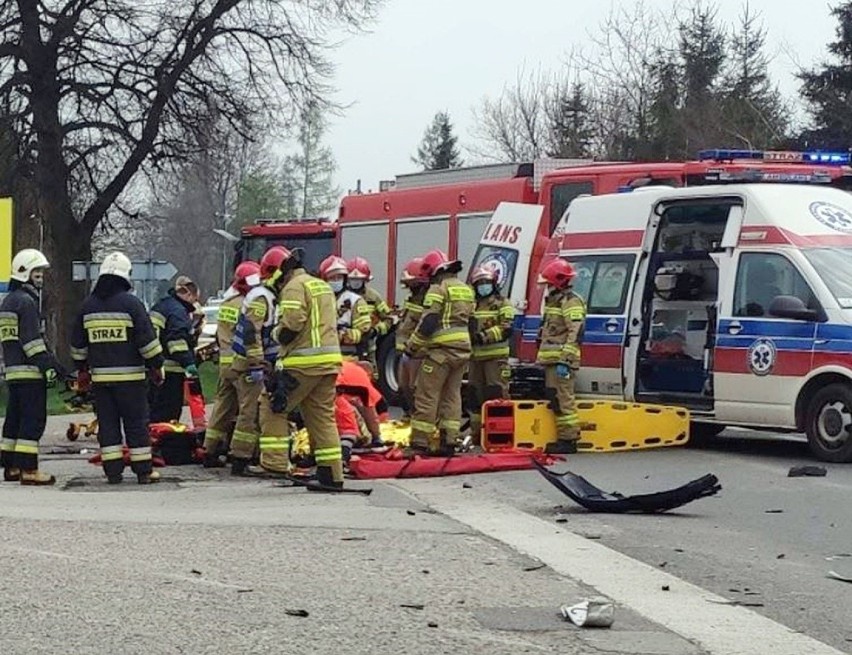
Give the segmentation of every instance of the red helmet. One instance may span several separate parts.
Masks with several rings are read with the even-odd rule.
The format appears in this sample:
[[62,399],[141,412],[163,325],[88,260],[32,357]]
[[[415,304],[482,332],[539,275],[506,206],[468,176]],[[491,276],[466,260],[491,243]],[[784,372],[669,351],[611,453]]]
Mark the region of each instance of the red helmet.
[[567,261],[560,258],[556,258],[544,266],[538,278],[538,283],[550,285],[558,289],[568,288],[576,274],[576,272],[571,264]]
[[253,287],[260,285],[260,264],[250,260],[240,263],[235,269],[232,282],[232,286],[240,293],[244,295]]
[[400,280],[402,285],[409,285],[415,283],[420,283],[425,284],[429,280],[422,275],[423,257],[415,257],[408,262],[403,269]]
[[262,280],[269,280],[276,272],[280,270],[281,266],[292,257],[292,252],[285,247],[278,245],[268,249],[261,259],[260,264],[260,276]]
[[485,266],[479,266],[473,270],[470,275],[470,283],[474,285],[478,282],[489,281],[496,284],[498,277],[497,272],[495,269]]
[[330,277],[337,275],[347,276],[348,272],[347,264],[345,260],[339,256],[331,255],[323,260],[320,264],[319,269],[319,274],[322,279],[328,281]]
[[449,260],[448,256],[442,250],[433,250],[424,255],[421,267],[421,276],[430,278],[436,274],[456,268],[458,270],[462,269],[460,260]]
[[369,281],[373,279],[370,266],[368,261],[362,257],[355,257],[347,262],[348,275],[350,279],[357,280],[359,279]]

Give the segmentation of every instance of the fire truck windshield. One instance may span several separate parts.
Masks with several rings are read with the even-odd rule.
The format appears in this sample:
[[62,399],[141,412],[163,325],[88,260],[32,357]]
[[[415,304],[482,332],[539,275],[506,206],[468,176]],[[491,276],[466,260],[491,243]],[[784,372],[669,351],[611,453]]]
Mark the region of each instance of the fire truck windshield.
[[333,234],[323,234],[313,237],[276,237],[254,236],[243,238],[242,260],[250,260],[258,261],[269,247],[276,245],[284,245],[289,249],[300,248],[304,250],[303,262],[308,271],[317,272],[321,260],[334,253],[335,244]]

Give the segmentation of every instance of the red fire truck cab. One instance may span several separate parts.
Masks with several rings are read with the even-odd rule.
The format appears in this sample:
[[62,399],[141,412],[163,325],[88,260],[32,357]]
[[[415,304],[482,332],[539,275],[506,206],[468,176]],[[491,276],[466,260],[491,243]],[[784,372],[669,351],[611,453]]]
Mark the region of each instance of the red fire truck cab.
[[292,220],[260,219],[254,225],[244,226],[241,230],[241,240],[235,244],[235,265],[242,261],[249,260],[258,261],[269,247],[276,245],[284,245],[291,249],[301,247],[307,270],[317,271],[320,262],[326,257],[334,253],[336,248],[337,224],[326,218],[309,218]]

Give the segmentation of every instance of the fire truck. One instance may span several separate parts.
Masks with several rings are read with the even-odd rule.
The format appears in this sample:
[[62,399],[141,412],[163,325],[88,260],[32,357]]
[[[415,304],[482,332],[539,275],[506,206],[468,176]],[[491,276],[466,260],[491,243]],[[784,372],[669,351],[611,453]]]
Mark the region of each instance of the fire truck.
[[235,245],[235,265],[246,260],[258,261],[269,247],[276,245],[284,245],[290,248],[301,248],[304,253],[304,261],[308,270],[316,271],[321,261],[326,257],[334,253],[336,248],[337,224],[327,218],[308,218],[291,220],[269,219],[260,219],[253,225],[244,226],[241,230],[241,238]]
[[[642,163],[542,159],[532,162],[491,165],[399,175],[393,181],[383,182],[377,192],[347,194],[340,205],[336,224],[323,221],[267,222],[245,228],[238,253],[256,260],[270,244],[305,245],[307,257],[314,266],[333,250],[347,258],[359,255],[370,260],[374,277],[373,286],[385,294],[390,304],[400,304],[398,279],[401,267],[413,257],[438,247],[467,265],[486,261],[505,270],[503,289],[514,298],[518,315],[514,355],[522,362],[534,360],[535,348],[521,338],[525,329],[524,314],[527,307],[539,307],[542,293],[534,281],[543,262],[557,254],[559,246],[551,237],[570,203],[579,196],[617,193],[650,186],[678,187],[748,182],[825,184],[846,190],[852,189],[852,174],[849,153],[766,151],[720,149],[703,151],[694,161]],[[397,389],[392,334],[379,345],[378,359],[382,392],[393,399]],[[500,225],[490,220],[501,202],[528,206],[522,225]]]
[[[399,271],[410,258],[438,247],[467,265],[484,261],[501,269],[504,293],[513,298],[518,314],[514,355],[522,362],[533,362],[535,354],[534,340],[521,338],[534,327],[523,318],[527,308],[539,308],[542,294],[535,282],[540,265],[558,253],[559,245],[553,233],[570,203],[579,196],[617,193],[650,186],[678,187],[749,182],[825,184],[847,190],[852,189],[852,170],[848,153],[759,151],[718,149],[704,151],[693,161],[646,163],[591,162],[586,160],[541,160],[526,163],[484,166],[401,175],[375,193],[347,195],[341,202],[338,219],[338,251],[345,257],[362,255],[372,263],[375,287],[386,293],[390,303],[399,304]],[[392,397],[397,389],[392,339],[379,346],[378,359],[383,392]],[[520,224],[504,225],[490,221],[501,201],[526,206]]]

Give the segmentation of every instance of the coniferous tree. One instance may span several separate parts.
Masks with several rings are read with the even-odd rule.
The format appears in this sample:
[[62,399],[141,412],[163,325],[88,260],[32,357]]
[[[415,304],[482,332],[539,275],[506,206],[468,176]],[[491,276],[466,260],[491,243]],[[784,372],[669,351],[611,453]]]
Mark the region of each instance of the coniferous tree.
[[799,93],[807,103],[812,119],[812,126],[803,132],[799,138],[800,144],[812,147],[837,148],[847,149],[852,143],[852,1],[846,1],[833,8],[831,12],[838,22],[836,30],[837,39],[828,45],[828,50],[833,56],[831,60],[822,63],[816,67],[799,75],[802,85]]
[[436,113],[431,123],[424,133],[421,143],[417,150],[416,156],[411,158],[413,162],[423,167],[424,170],[439,170],[459,167],[463,164],[457,145],[457,138],[454,133],[449,114],[445,110]]

